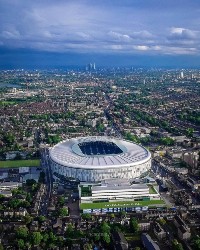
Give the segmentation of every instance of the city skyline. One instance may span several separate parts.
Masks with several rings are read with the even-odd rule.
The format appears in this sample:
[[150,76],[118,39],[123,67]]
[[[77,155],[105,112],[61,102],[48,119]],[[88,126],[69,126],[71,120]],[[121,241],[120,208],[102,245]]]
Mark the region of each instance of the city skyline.
[[199,25],[200,21],[199,17],[200,5],[197,0],[187,1],[163,1],[154,0],[150,2],[146,0],[144,1],[105,1],[95,2],[90,0],[80,1],[41,1],[26,1],[22,0],[10,1],[0,0],[0,55],[0,68],[17,68],[57,67],[73,65],[80,66],[84,66],[91,61],[95,61],[99,66],[115,66],[180,67],[199,67],[199,47],[200,34]]

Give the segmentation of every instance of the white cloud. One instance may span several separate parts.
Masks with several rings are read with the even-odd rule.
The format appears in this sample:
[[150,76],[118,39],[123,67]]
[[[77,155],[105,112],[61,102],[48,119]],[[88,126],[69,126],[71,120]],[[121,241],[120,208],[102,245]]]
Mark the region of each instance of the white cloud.
[[183,8],[171,8],[170,18],[166,19],[164,15],[169,16],[169,12],[164,9],[159,4],[159,9],[154,10],[146,0],[146,4],[134,4],[133,1],[118,1],[115,5],[104,0],[100,1],[82,0],[73,1],[57,0],[32,1],[28,0],[0,0],[0,32],[1,44],[11,47],[20,48],[29,48],[61,52],[71,50],[85,52],[113,52],[138,53],[180,53],[199,53],[200,35],[199,27],[196,24],[195,20],[199,18],[194,8],[190,15],[190,18],[186,19],[187,12],[181,22],[179,16]]
[[110,31],[108,34],[112,39],[125,42],[130,42],[132,40],[129,35],[125,34],[117,33],[119,32]]
[[79,38],[82,38],[86,40],[88,40],[92,38],[92,36],[83,32],[77,32],[77,35],[81,37]]
[[155,45],[156,46],[152,46],[151,49],[156,51],[160,51],[162,49],[161,46]]
[[172,34],[182,34],[182,33],[185,29],[184,28],[180,28],[172,27],[170,31],[171,31]]
[[149,47],[144,45],[136,45],[138,46],[133,46],[134,49],[141,51],[145,51],[149,50]]
[[123,48],[123,46],[121,45],[111,45],[110,48],[114,50],[122,50]]
[[5,31],[6,30],[2,31],[1,36],[2,38],[7,39],[19,39],[20,37],[20,33],[16,30],[9,30]]
[[169,39],[195,39],[197,37],[198,33],[197,31],[192,30],[184,28],[182,28],[172,27],[170,30],[170,34]]
[[132,33],[132,37],[136,39],[150,39],[154,37],[153,34],[148,31],[144,30],[143,31],[135,32]]

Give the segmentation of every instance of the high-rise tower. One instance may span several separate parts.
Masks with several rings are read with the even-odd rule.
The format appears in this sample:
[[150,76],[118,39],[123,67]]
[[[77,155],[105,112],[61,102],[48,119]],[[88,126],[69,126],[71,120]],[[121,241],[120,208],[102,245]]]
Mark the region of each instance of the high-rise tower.
[[184,78],[184,75],[183,70],[180,74],[180,77],[183,78]]

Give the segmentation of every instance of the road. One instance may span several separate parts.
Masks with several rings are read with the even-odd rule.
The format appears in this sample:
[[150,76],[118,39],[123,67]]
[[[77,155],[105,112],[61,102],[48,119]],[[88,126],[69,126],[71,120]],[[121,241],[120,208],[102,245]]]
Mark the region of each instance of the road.
[[[112,100],[109,95],[105,94],[107,95],[105,97],[108,103],[108,104],[105,110],[104,109],[104,114],[108,121],[110,118],[109,111],[110,107],[113,103]],[[120,129],[119,129],[117,124],[113,121],[112,128],[112,129],[115,133],[116,137],[117,137],[121,139],[122,137],[122,135]]]
[[46,181],[46,191],[43,196],[41,200],[41,204],[39,213],[42,215],[46,216],[47,215],[47,211],[49,204],[50,199],[51,197],[53,186],[53,177],[52,173],[51,168],[49,157],[49,152],[48,148],[43,148],[45,149],[41,149],[41,160],[42,168],[45,173]]

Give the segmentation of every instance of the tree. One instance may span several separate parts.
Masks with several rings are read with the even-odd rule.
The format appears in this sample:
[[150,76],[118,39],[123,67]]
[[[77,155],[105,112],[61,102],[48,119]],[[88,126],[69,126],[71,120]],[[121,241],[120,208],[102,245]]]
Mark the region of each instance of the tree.
[[99,241],[100,239],[100,234],[99,233],[95,233],[94,235],[94,239],[95,241]]
[[135,135],[134,135],[129,132],[125,134],[125,139],[129,140],[130,141],[138,143],[139,142],[139,138]]
[[9,205],[10,207],[15,209],[16,208],[20,206],[21,202],[19,199],[14,198],[9,201]]
[[58,236],[57,239],[57,244],[60,248],[61,249],[62,249],[61,246],[62,248],[64,244],[64,240],[62,236]]
[[41,215],[41,216],[38,217],[38,221],[41,223],[43,223],[46,219],[46,217]]
[[92,250],[92,245],[90,243],[86,243],[83,245],[83,249],[86,250]]
[[13,134],[11,133],[6,133],[3,137],[3,142],[4,142],[10,146],[14,144],[15,140],[15,138]]
[[31,238],[33,245],[39,245],[43,237],[42,236],[40,232],[33,232],[31,236]]
[[53,234],[53,232],[50,232],[49,235],[49,241],[52,243],[56,241],[57,239],[56,235]]
[[2,194],[0,194],[0,201],[2,202],[5,198],[6,197]]
[[18,239],[21,238],[22,239],[26,239],[28,236],[28,228],[26,227],[20,227],[16,229],[16,235]]
[[17,240],[17,244],[19,248],[20,249],[24,249],[25,245],[24,240],[23,239],[19,239]]
[[163,218],[162,217],[159,221],[159,222],[161,225],[165,225],[166,224],[166,220]]
[[0,242],[0,250],[4,250],[4,248],[2,244]]
[[194,129],[192,128],[188,128],[186,131],[187,136],[191,137],[192,135],[193,137]]
[[31,187],[31,191],[35,193],[38,189],[39,187],[37,183],[35,185],[34,183]]
[[27,214],[26,216],[25,214],[24,220],[26,224],[32,223],[30,222],[34,219],[29,215]]
[[141,248],[139,247],[135,247],[134,250],[141,250]]
[[126,214],[126,212],[125,211],[121,211],[120,213],[120,217],[123,218],[125,218]]
[[113,213],[111,213],[110,216],[113,220],[115,218],[115,214]]
[[48,249],[54,249],[55,248],[55,244],[51,242],[51,243],[48,244]]
[[174,141],[175,142],[172,138],[168,137],[164,137],[166,138],[161,138],[161,143],[162,143],[167,146],[171,146],[174,145]]
[[26,208],[30,207],[30,203],[27,201],[20,201],[19,206],[22,207]]
[[104,233],[110,233],[110,226],[107,224],[109,223],[103,222],[100,227],[101,232]]
[[97,131],[100,132],[104,132],[105,128],[103,124],[98,122],[96,126]]
[[54,143],[58,143],[61,139],[59,135],[47,135],[47,143],[51,144]]
[[44,243],[48,242],[49,238],[49,234],[48,233],[44,233],[43,236],[43,242],[46,242]]
[[132,218],[130,222],[130,227],[133,233],[137,233],[139,229],[139,227],[138,222],[136,218]]
[[68,215],[68,209],[66,208],[60,208],[58,212],[58,216],[60,217],[64,217]]
[[62,206],[65,204],[65,198],[63,196],[59,196],[61,197],[58,197],[58,203],[61,207]]
[[194,248],[195,249],[200,250],[200,236],[196,236],[193,240]]
[[32,202],[32,198],[30,193],[27,193],[26,198],[26,202],[27,200],[30,204]]
[[91,220],[91,214],[87,213],[83,214],[82,213],[81,218],[84,220]]
[[72,237],[73,233],[74,233],[74,229],[71,223],[69,223],[66,231],[66,236],[68,237]]
[[117,232],[121,232],[122,231],[122,227],[120,223],[114,223],[112,226],[112,231]]
[[183,247],[181,243],[179,243],[176,239],[172,241],[172,244],[173,250],[183,250]]
[[31,186],[37,183],[34,179],[27,179],[26,181],[26,185],[29,186]]
[[110,243],[110,235],[107,233],[103,233],[103,237],[102,237],[104,242],[108,244]]

